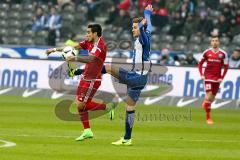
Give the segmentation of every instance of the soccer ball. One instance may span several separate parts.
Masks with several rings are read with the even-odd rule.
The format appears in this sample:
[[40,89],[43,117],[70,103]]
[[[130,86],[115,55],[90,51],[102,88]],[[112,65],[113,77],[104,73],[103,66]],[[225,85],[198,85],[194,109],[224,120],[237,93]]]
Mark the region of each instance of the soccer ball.
[[76,56],[76,51],[73,47],[69,46],[68,46],[64,48],[62,52],[62,56],[64,60],[65,59],[68,57],[72,56]]

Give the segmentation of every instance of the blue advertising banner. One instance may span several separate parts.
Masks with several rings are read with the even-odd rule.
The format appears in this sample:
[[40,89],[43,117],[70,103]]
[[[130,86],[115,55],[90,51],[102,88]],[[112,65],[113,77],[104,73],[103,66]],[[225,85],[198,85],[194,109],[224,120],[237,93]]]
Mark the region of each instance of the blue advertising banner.
[[[62,57],[60,52],[58,52],[54,53],[47,57],[47,56],[45,53],[46,49],[50,48],[46,46],[45,47],[41,47],[37,46],[36,47],[22,46],[0,46],[0,58],[12,58],[31,59],[43,59],[62,60]],[[120,57],[131,58],[133,55],[133,53],[130,49],[130,51],[126,50],[117,50],[115,51],[111,51],[107,52],[107,57]],[[161,51],[152,51],[151,54],[151,59],[154,59],[159,60],[162,53]],[[181,52],[169,51],[169,55],[172,57],[174,57],[174,55],[183,56],[186,54],[183,52]],[[85,50],[80,50],[80,54],[85,55],[89,53]]]

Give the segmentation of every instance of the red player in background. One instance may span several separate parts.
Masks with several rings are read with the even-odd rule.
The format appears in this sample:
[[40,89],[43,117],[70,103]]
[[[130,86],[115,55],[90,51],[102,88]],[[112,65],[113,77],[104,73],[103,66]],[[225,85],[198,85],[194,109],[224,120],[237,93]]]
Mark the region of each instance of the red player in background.
[[[206,120],[207,124],[213,124],[210,113],[211,111],[211,104],[215,99],[215,97],[219,89],[220,85],[226,74],[228,69],[228,57],[227,53],[223,50],[219,48],[219,40],[218,36],[212,36],[211,39],[211,48],[208,49],[203,52],[203,56],[198,65],[200,74],[204,82],[204,86],[206,94],[205,97],[204,101],[202,105],[206,112]],[[203,73],[202,69],[204,61],[205,62],[207,63],[204,73]],[[224,65],[224,70],[222,74],[222,68]]]

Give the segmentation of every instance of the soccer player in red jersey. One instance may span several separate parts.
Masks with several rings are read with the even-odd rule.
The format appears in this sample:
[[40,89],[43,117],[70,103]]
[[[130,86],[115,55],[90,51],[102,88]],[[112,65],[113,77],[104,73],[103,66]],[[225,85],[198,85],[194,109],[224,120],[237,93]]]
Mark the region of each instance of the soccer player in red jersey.
[[[227,53],[223,50],[219,48],[219,44],[220,44],[218,36],[212,36],[211,39],[211,48],[208,49],[203,52],[203,56],[198,65],[199,71],[202,78],[204,82],[204,86],[206,94],[205,97],[204,101],[202,105],[203,108],[206,112],[206,120],[207,124],[213,124],[210,113],[211,111],[211,104],[215,99],[215,97],[219,89],[220,84],[223,80],[228,70],[228,57]],[[207,63],[204,74],[202,70],[204,61],[205,62]],[[224,70],[222,74],[222,68],[224,65]]]
[[[102,27],[98,24],[88,25],[86,36],[86,39],[74,47],[76,49],[82,49],[90,51],[87,57],[83,57],[71,56],[66,58],[67,61],[77,61],[82,62],[86,64],[82,77],[77,90],[76,97],[76,102],[82,123],[83,123],[84,130],[81,136],[76,139],[76,141],[81,141],[87,138],[92,138],[93,134],[90,128],[88,113],[88,111],[99,110],[106,110],[113,113],[114,103],[109,103],[108,105],[104,104],[97,103],[92,100],[94,95],[100,86],[101,84],[101,78],[103,65],[106,57],[107,47],[102,37]],[[53,52],[58,51],[62,51],[64,47],[56,48],[49,49],[45,52],[48,55]]]

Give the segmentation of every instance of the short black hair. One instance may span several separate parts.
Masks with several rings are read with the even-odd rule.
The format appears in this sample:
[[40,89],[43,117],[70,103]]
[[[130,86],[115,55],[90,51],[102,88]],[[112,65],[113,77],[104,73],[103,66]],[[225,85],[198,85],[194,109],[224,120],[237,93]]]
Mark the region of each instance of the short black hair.
[[88,28],[91,28],[91,30],[94,34],[96,32],[98,37],[101,37],[102,35],[102,28],[100,24],[90,24],[89,23]]

